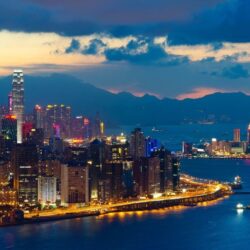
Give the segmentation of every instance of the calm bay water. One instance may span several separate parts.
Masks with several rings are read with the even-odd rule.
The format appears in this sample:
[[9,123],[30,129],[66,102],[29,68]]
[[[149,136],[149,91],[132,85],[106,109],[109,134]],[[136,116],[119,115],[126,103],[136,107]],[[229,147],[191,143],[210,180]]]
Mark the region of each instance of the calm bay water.
[[[245,205],[250,204],[250,195],[235,195],[212,204],[180,210],[166,209],[148,212],[120,213],[112,215],[69,220],[39,224],[5,228],[0,228],[0,249],[16,249],[20,250],[39,249],[89,249],[118,250],[173,249],[188,249],[192,250],[199,249],[249,249],[249,243],[250,228],[249,224],[250,218],[250,211],[246,211],[239,213],[234,209],[236,204],[241,201]],[[237,175],[241,176],[244,183],[244,190],[250,191],[250,160],[200,159],[194,160],[183,160],[182,166],[183,171],[195,176],[230,181]],[[171,138],[178,138],[180,142],[186,139],[182,139],[181,134],[195,140],[198,139],[197,133],[203,135],[200,129],[182,126],[182,130],[178,127],[172,129]],[[220,130],[213,126],[208,126],[204,131],[204,136],[211,135],[214,137],[227,136],[232,130],[232,125]],[[162,136],[161,140],[172,146],[178,147],[176,142],[167,138],[167,129],[166,135]],[[191,131],[196,131],[193,136]],[[176,135],[172,132],[176,130]]]

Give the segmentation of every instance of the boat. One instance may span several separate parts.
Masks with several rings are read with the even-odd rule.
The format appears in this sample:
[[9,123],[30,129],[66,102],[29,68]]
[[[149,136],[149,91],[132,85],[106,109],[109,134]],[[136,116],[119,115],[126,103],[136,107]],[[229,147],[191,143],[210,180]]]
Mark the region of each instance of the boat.
[[242,189],[242,184],[240,176],[236,176],[234,179],[234,182],[233,183],[229,183],[229,185],[230,185],[232,189]]
[[155,127],[153,127],[152,130],[152,132],[162,132],[164,130],[160,129],[159,129]]

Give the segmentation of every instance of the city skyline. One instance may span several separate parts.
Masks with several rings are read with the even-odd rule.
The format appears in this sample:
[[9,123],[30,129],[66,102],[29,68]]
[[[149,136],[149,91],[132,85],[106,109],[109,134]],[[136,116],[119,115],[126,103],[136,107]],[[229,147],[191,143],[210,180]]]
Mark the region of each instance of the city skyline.
[[0,243],[0,249],[27,250],[32,249],[85,250],[222,250],[249,249],[250,189],[250,33],[248,29],[250,6],[250,0],[35,0],[0,0]]

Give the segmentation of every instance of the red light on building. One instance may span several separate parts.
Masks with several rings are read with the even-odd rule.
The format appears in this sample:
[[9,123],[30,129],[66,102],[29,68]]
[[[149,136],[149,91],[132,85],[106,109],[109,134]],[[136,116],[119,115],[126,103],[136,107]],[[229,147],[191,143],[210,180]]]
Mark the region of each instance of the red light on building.
[[86,126],[90,124],[88,123],[90,123],[88,118],[84,118],[84,125]]
[[26,138],[31,132],[33,128],[33,127],[32,123],[28,122],[25,122],[22,127],[23,131],[23,137]]
[[39,111],[43,109],[42,108],[40,105],[36,105],[35,108],[38,112]]

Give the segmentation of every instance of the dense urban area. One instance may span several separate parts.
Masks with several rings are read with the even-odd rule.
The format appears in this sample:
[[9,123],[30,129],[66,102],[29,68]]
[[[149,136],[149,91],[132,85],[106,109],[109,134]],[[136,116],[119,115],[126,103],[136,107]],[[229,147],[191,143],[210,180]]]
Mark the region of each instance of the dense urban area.
[[[186,175],[180,175],[180,162],[178,157],[159,144],[157,140],[150,137],[145,137],[141,128],[135,128],[128,137],[123,134],[112,136],[105,136],[105,126],[98,113],[91,119],[82,115],[73,118],[71,107],[63,104],[50,104],[45,107],[36,105],[32,114],[25,114],[24,97],[24,78],[22,70],[15,70],[13,74],[12,89],[8,97],[8,105],[3,105],[1,109],[0,160],[0,212],[1,224],[6,225],[26,222],[47,220],[64,217],[68,218],[76,216],[94,215],[107,212],[153,208],[177,205],[191,205],[200,201],[216,199],[230,192],[230,188],[225,185],[210,181],[198,180]],[[184,144],[184,154],[192,153],[192,146]]]

